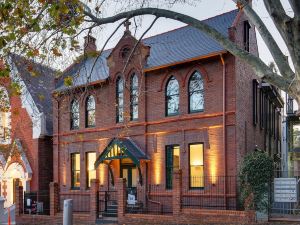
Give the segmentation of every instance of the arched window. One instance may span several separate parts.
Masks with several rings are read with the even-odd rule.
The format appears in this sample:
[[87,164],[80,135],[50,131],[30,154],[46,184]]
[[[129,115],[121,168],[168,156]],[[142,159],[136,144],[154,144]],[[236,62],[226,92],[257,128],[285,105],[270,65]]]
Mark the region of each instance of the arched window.
[[190,113],[202,111],[204,110],[204,88],[203,81],[202,77],[198,71],[195,71],[189,80],[189,104],[189,111]]
[[9,96],[7,91],[4,87],[0,87],[0,144],[9,144],[11,140],[10,136],[11,134],[11,116],[10,101]]
[[130,91],[130,112],[131,120],[137,120],[138,118],[138,78],[136,74],[134,74],[131,76]]
[[86,127],[94,127],[95,125],[95,100],[93,96],[91,95],[87,97],[86,102]]
[[72,131],[74,129],[79,129],[79,104],[78,100],[74,99],[71,103],[71,110],[70,117],[71,127]]
[[166,115],[168,116],[177,115],[179,112],[179,85],[177,80],[172,76],[169,80],[166,87]]
[[117,106],[116,104],[117,110],[117,114],[116,118],[117,122],[123,122],[124,118],[124,87],[123,80],[120,76],[117,80],[116,93],[116,100]]

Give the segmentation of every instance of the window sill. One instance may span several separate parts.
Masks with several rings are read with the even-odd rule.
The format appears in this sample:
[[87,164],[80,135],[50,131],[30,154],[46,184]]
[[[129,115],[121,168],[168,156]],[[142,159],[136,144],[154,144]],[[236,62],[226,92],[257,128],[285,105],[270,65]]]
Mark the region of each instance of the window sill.
[[204,112],[204,110],[196,110],[194,111],[189,111],[189,114],[193,114],[197,113]]

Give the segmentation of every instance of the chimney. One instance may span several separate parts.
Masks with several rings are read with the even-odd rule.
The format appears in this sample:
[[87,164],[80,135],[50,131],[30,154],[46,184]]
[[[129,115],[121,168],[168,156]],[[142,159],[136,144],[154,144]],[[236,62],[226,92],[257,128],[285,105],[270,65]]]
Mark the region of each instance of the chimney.
[[97,50],[96,42],[96,38],[92,37],[94,36],[89,35],[87,36],[85,36],[84,39],[85,40],[84,45],[84,52],[85,54],[92,53],[96,52]]

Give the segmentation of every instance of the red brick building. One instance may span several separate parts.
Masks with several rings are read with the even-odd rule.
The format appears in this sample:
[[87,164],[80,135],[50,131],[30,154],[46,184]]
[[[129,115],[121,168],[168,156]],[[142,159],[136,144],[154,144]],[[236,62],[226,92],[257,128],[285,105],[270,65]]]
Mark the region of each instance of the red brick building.
[[9,206],[15,203],[16,199],[14,187],[18,178],[21,182],[25,192],[35,192],[41,190],[49,190],[49,184],[52,180],[52,158],[53,154],[52,149],[52,134],[53,130],[52,123],[52,108],[51,93],[54,88],[54,71],[41,65],[25,59],[16,55],[12,55],[8,61],[10,68],[10,77],[2,77],[0,80],[1,101],[0,114],[0,131],[1,157],[0,169],[1,177],[0,181],[1,185],[1,195],[6,199],[5,206]]
[[[173,171],[182,170],[182,205],[188,207],[222,209],[237,209],[238,192],[236,178],[240,162],[245,154],[259,148],[276,155],[280,150],[280,110],[282,103],[277,91],[270,85],[260,82],[249,66],[228,52],[214,41],[190,25],[145,39],[138,43],[128,29],[114,48],[103,52],[98,59],[90,51],[96,51],[95,38],[86,38],[86,56],[68,68],[57,83],[53,97],[54,131],[53,180],[59,184],[60,199],[74,198],[74,211],[91,211],[90,205],[91,179],[99,180],[99,192],[114,191],[116,182],[120,177],[127,178],[127,201],[149,210],[151,203],[160,205],[165,212],[172,212]],[[258,54],[254,25],[249,24],[243,13],[236,10],[205,20],[210,25],[254,55]],[[66,86],[67,80],[74,85]]]

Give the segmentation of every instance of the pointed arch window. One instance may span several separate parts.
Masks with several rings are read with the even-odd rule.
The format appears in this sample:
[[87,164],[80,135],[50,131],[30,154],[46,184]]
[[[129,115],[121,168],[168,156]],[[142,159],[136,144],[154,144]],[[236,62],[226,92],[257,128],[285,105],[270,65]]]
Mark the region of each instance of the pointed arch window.
[[72,130],[77,129],[79,129],[79,103],[77,99],[74,99],[71,103],[71,110],[70,117],[71,121],[70,119],[71,124],[70,125],[72,126],[70,126]]
[[136,74],[134,74],[131,76],[130,91],[130,116],[131,120],[137,120],[138,118],[138,78]]
[[203,80],[201,74],[197,71],[195,71],[189,80],[189,88],[188,86],[189,94],[189,111],[190,113],[203,111],[204,109],[204,87]]
[[119,123],[124,121],[124,83],[122,78],[120,76],[117,80],[116,91],[116,108],[117,112],[116,121]]
[[93,96],[91,95],[87,97],[86,102],[86,127],[95,127],[95,100]]
[[171,116],[180,114],[179,113],[179,84],[177,80],[172,76],[169,80],[166,87],[166,116]]

